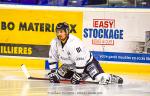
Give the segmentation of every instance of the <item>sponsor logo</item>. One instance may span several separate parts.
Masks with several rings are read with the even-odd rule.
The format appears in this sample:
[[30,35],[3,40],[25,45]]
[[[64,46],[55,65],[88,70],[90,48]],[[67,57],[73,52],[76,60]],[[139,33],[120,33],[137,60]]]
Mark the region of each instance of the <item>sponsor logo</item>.
[[116,28],[115,19],[93,19],[92,25],[93,24],[92,28],[84,28],[84,38],[91,38],[92,40],[92,44],[95,45],[114,45],[114,40],[119,39],[123,39],[123,34],[124,30],[122,29]]
[[[11,31],[17,29],[19,31],[35,32],[55,32],[55,27],[57,26],[53,23],[49,23],[37,22],[22,22],[16,23],[12,21],[7,22],[5,21],[1,21],[0,26],[2,27],[0,29],[3,30],[7,31]],[[77,33],[76,28],[77,24],[69,24],[70,32],[71,33]],[[17,28],[16,25],[18,24],[19,24]]]
[[0,43],[0,55],[15,56],[21,56],[36,57],[48,57],[48,54],[47,54],[49,51],[49,45],[39,45],[25,44],[19,44],[5,43]]

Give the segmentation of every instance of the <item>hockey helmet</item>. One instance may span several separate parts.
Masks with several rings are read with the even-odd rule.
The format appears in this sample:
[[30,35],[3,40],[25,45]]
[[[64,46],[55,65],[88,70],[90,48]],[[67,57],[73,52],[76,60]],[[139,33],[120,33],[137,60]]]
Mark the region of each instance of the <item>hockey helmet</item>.
[[60,29],[62,29],[67,33],[69,34],[69,25],[65,22],[61,22],[63,23],[58,23],[56,26],[56,32]]

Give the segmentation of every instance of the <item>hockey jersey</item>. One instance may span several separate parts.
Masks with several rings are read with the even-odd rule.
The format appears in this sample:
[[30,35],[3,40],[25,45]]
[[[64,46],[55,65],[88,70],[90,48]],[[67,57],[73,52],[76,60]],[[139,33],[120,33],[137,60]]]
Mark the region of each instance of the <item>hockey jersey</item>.
[[67,41],[64,46],[62,46],[61,41],[57,38],[56,38],[53,40],[52,41],[50,45],[51,45],[49,52],[49,63],[57,62],[59,61],[63,64],[71,64],[69,65],[74,64],[75,66],[75,71],[78,73],[82,73],[84,69],[84,68],[88,62],[90,62],[93,58],[93,57],[90,52],[84,45],[80,39],[70,34],[69,33],[69,37]]

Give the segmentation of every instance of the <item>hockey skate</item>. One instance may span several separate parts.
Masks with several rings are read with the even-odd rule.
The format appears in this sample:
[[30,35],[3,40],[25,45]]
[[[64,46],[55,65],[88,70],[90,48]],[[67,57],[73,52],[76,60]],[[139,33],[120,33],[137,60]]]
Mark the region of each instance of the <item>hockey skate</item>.
[[121,78],[121,77],[116,75],[110,74],[111,76],[111,82],[109,83],[113,83],[122,84],[123,82],[123,78]]

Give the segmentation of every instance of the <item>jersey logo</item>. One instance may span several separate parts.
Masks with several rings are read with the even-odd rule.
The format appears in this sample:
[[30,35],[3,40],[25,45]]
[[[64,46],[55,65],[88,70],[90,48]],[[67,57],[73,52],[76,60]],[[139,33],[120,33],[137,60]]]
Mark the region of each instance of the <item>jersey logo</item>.
[[76,50],[78,53],[81,52],[81,48],[79,47],[77,48],[76,49]]

